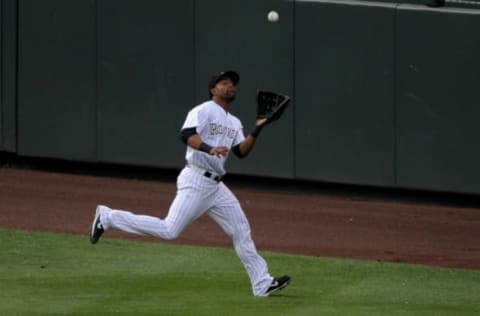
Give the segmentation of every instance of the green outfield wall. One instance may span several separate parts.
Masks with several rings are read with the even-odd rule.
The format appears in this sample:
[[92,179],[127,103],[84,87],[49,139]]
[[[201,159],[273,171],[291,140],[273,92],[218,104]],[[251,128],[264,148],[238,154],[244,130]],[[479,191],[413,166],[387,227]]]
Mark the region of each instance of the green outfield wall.
[[0,149],[11,152],[17,152],[17,147],[16,134],[17,128],[16,124],[17,112],[17,92],[16,88],[17,72],[16,66],[17,62],[17,0],[1,0],[0,11],[1,16],[0,23],[1,32],[0,51],[0,71],[1,69],[0,80]]
[[[1,75],[0,82],[0,150],[4,149],[3,131],[3,125],[4,123],[3,114],[3,69],[4,67],[3,62],[0,62],[0,77]],[[0,17],[2,17],[0,24],[0,34],[4,35],[3,34],[3,6],[0,5]],[[2,58],[1,58],[3,54],[3,40],[0,40],[0,61],[4,59]]]
[[[0,150],[28,157],[47,157],[78,161],[115,163],[166,168],[182,168],[185,149],[177,135],[188,110],[208,97],[207,83],[211,74],[219,70],[236,69],[241,75],[238,98],[231,110],[242,119],[246,132],[253,127],[255,118],[255,93],[257,89],[269,89],[291,95],[294,101],[282,119],[264,130],[253,153],[245,160],[230,159],[227,168],[229,173],[326,182],[479,194],[480,190],[480,149],[478,145],[480,108],[480,10],[473,8],[435,7],[390,1],[382,1],[179,0],[175,1],[87,0],[0,0],[1,30]],[[280,13],[279,23],[269,23],[265,17],[271,9]]]

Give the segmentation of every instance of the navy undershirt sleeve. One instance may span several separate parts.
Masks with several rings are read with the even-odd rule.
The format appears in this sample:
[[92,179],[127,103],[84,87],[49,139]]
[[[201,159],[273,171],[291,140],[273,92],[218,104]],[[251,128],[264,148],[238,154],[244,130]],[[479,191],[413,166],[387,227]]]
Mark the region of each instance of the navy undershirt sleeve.
[[193,135],[197,134],[196,127],[191,127],[193,128],[186,128],[181,130],[180,138],[183,143],[187,145],[188,138],[189,138]]

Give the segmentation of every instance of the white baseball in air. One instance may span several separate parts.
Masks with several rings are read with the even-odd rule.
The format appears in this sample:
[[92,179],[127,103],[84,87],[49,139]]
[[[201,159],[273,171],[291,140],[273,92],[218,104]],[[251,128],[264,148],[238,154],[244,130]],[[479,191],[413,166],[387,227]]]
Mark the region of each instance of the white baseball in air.
[[273,23],[278,21],[279,20],[279,16],[278,12],[274,11],[270,11],[267,16],[268,20],[268,21]]

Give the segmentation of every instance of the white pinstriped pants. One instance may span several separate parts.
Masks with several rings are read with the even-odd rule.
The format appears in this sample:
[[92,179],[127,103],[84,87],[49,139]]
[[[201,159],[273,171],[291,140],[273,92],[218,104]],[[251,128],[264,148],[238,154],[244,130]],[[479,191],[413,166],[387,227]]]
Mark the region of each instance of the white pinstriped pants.
[[177,192],[166,217],[162,219],[150,216],[133,214],[131,211],[113,210],[106,207],[102,207],[100,219],[105,230],[113,228],[135,234],[153,236],[168,240],[176,239],[184,230],[190,224],[206,212],[232,239],[235,250],[249,276],[252,286],[253,295],[260,296],[267,290],[273,279],[269,272],[265,260],[258,254],[251,236],[251,231],[249,223],[242,209],[238,200],[223,182],[219,183],[204,176],[200,170],[185,166],[177,178]]

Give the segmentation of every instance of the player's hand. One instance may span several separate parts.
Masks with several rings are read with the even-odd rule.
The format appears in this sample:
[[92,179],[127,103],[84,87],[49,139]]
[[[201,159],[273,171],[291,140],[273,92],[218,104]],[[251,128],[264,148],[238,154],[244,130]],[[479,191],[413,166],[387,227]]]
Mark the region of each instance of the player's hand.
[[262,126],[266,124],[268,120],[267,118],[260,118],[262,119],[257,119],[256,122],[256,126]]
[[214,147],[210,150],[210,154],[218,157],[223,156],[227,156],[229,151],[229,148],[225,146],[217,146],[219,147]]

